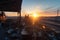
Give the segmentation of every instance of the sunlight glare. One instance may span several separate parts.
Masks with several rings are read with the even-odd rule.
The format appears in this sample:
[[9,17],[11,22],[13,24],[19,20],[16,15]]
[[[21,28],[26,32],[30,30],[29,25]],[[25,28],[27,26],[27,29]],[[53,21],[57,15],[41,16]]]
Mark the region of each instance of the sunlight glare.
[[37,17],[37,14],[33,14],[34,17]]

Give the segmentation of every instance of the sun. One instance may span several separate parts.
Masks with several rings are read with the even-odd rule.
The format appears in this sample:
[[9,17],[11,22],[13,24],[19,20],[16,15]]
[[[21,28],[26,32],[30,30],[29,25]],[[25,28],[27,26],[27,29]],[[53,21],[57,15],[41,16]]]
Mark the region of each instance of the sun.
[[37,13],[33,13],[32,17],[33,16],[34,17],[38,17]]

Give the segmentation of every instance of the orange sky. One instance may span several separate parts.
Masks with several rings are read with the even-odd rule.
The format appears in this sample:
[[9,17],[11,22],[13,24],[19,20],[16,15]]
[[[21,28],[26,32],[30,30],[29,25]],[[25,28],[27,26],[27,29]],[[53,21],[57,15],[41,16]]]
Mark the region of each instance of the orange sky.
[[[23,17],[26,13],[27,14],[32,15],[30,14],[36,13],[40,15],[41,16],[57,16],[57,9],[60,8],[60,0],[55,0],[57,1],[53,0],[43,0],[45,1],[41,0],[23,0],[22,5],[21,9],[22,8],[21,12]],[[6,16],[17,16],[17,12],[6,12]],[[60,17],[60,12],[59,15]],[[46,12],[46,10],[47,10],[47,11]],[[55,12],[54,13],[54,11],[55,11]]]
[[17,12],[5,12],[6,16],[17,16]]
[[[45,12],[33,11],[31,12],[30,10],[30,13],[29,13],[25,11],[20,12],[22,13],[22,16],[27,15],[29,14],[30,16],[35,13],[41,16],[56,16],[58,14],[55,12],[56,13],[52,12]],[[17,13],[18,12],[5,12],[6,16],[18,16]],[[60,15],[60,14],[59,13],[59,15]]]

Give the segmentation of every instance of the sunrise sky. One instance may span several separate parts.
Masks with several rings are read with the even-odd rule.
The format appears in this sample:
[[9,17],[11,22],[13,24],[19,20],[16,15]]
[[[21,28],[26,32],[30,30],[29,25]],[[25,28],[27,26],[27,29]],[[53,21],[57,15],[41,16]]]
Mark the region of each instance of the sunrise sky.
[[[32,13],[36,13],[40,15],[41,16],[56,16],[57,11],[56,10],[60,8],[60,0],[23,0],[22,7],[22,12],[21,10],[22,16],[26,14],[27,14],[31,15]],[[8,11],[7,14],[9,16],[17,16],[17,13],[11,13],[11,15]]]

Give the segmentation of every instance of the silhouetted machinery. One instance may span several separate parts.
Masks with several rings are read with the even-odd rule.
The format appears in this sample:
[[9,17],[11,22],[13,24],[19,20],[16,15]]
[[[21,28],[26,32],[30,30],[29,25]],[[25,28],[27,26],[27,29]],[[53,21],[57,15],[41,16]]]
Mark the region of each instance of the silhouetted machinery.
[[[19,12],[17,13],[21,14],[21,8],[22,0],[0,0],[0,11],[7,12],[5,11],[10,12]],[[21,15],[20,14],[20,16],[21,16]]]
[[[17,25],[20,24],[20,21],[21,21],[21,4],[22,4],[22,0],[0,0],[0,21],[5,20],[6,16],[4,12],[17,12],[19,14],[19,18],[18,19],[19,21],[17,23],[19,23]],[[0,34],[1,36],[0,36],[0,40],[8,40],[8,37],[10,37],[10,39],[9,40],[12,40],[10,36],[7,37],[8,34],[10,35],[11,34],[12,35],[12,34],[19,34],[19,32],[18,32],[19,30],[16,32],[16,28],[15,31],[12,34],[10,33],[10,34],[8,32],[10,32],[12,28],[11,28],[11,25],[10,24],[13,24],[8,22],[4,24],[4,23],[2,23],[0,22],[0,28],[2,29],[0,31],[1,33]],[[17,38],[15,37],[15,38],[12,38],[16,40],[15,38]],[[6,26],[3,28],[3,26]],[[16,36],[19,36],[19,35],[16,35]],[[1,24],[3,24],[2,26]],[[12,31],[14,30],[14,29]],[[2,30],[4,30],[2,31]],[[5,35],[7,35],[5,36]],[[7,25],[6,24],[7,24]],[[9,24],[9,25],[8,25]],[[10,25],[10,26],[9,25]],[[12,25],[13,26],[13,25]],[[6,27],[7,26],[7,27]],[[6,32],[7,32],[7,33]],[[18,38],[19,38],[19,37]]]
[[22,0],[0,0],[0,11],[8,11],[12,12],[10,11],[15,12],[20,12],[21,10],[21,8]]
[[[18,21],[19,19],[18,24],[20,24],[21,18],[21,8],[22,0],[0,0],[0,11],[1,11],[0,15],[0,19],[1,21],[2,17],[4,18],[6,16],[4,12],[17,12],[19,15]],[[5,15],[5,16],[4,17],[4,15]]]

